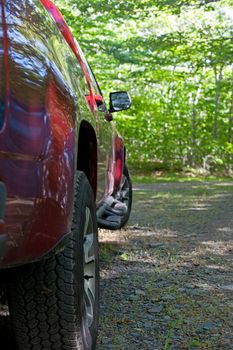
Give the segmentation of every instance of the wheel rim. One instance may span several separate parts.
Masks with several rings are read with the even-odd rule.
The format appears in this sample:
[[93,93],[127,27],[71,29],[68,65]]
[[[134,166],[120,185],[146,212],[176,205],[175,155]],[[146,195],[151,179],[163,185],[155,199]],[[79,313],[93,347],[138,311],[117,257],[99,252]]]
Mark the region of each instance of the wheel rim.
[[90,209],[86,206],[85,215],[84,236],[83,240],[84,266],[84,305],[85,309],[84,318],[84,323],[85,327],[90,328],[94,320],[94,311],[96,299],[96,259],[95,240],[95,236],[93,223],[91,214]]

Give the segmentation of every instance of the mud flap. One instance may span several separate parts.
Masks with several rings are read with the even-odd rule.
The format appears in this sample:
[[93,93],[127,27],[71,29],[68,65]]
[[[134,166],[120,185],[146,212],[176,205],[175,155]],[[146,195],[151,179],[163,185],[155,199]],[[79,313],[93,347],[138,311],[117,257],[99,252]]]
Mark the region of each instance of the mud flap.
[[125,213],[127,212],[127,206],[123,203],[111,196],[110,196],[105,199],[105,200],[101,207],[97,210],[97,217],[98,227],[113,230],[119,229],[121,227],[121,223]]

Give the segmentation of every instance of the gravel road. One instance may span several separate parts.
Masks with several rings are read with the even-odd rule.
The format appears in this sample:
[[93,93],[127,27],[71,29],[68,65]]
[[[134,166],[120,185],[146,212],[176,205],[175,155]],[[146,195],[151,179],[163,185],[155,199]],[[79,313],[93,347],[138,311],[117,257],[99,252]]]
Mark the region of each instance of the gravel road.
[[135,186],[133,210],[129,224],[125,230],[114,232],[101,231],[100,235],[101,247],[102,273],[101,288],[102,292],[99,345],[98,350],[112,349],[117,350],[146,350],[205,349],[228,350],[233,349],[233,214],[233,182],[223,183],[164,183]]
[[[128,226],[124,230],[112,232],[100,230],[101,284],[100,330],[97,350],[165,350],[200,349],[233,350],[233,191],[233,182],[193,183],[161,183],[135,186],[133,210]],[[3,308],[0,320],[0,350],[16,350],[9,325],[7,311]],[[6,338],[9,344],[5,348],[1,345]]]

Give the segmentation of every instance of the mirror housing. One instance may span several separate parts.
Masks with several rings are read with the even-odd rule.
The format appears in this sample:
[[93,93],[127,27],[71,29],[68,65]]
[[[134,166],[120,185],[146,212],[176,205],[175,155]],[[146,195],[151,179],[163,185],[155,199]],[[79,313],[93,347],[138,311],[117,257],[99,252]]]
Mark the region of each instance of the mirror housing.
[[117,91],[119,92],[114,92],[110,93],[110,113],[117,112],[124,110],[129,109],[132,103],[129,95],[128,92],[124,91]]

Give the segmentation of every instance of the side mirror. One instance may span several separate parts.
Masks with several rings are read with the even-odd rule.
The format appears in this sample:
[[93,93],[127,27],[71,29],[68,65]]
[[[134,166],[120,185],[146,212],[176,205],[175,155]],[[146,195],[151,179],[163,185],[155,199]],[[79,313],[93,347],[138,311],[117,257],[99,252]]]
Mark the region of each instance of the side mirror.
[[131,100],[129,94],[125,91],[121,91],[117,92],[114,92],[110,93],[110,113],[114,112],[118,112],[124,110],[129,109],[131,105]]

